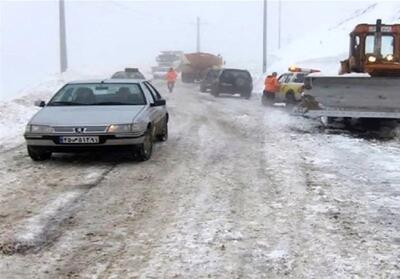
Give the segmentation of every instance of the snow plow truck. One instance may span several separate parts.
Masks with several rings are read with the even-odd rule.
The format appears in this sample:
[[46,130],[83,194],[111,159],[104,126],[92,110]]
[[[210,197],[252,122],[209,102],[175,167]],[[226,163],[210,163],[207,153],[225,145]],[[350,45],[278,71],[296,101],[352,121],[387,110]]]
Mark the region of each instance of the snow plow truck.
[[313,117],[325,117],[328,121],[339,117],[348,118],[377,118],[400,119],[400,24],[384,25],[379,18],[375,24],[358,24],[350,34],[350,45],[349,58],[341,62],[341,68],[338,76],[323,76],[310,74],[305,80],[305,89],[303,100],[296,111],[304,116]]

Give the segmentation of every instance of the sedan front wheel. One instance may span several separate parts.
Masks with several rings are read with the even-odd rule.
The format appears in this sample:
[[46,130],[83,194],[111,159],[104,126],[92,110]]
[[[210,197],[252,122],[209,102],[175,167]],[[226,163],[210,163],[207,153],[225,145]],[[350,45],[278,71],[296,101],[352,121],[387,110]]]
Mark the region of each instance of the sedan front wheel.
[[138,151],[137,154],[140,160],[142,161],[146,161],[150,159],[152,154],[153,146],[153,135],[152,130],[150,127],[146,132],[145,134],[143,143],[139,145]]
[[28,154],[33,161],[44,161],[50,159],[52,154],[51,152],[47,151],[42,148],[28,145],[27,148]]

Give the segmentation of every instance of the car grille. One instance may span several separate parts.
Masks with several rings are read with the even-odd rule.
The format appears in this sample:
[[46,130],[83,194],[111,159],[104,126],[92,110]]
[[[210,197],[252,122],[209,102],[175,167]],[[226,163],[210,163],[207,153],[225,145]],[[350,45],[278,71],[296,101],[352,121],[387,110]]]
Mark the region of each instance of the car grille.
[[63,126],[59,126],[57,127],[53,127],[55,133],[72,134],[80,134],[99,133],[104,133],[107,131],[107,127],[109,126]]

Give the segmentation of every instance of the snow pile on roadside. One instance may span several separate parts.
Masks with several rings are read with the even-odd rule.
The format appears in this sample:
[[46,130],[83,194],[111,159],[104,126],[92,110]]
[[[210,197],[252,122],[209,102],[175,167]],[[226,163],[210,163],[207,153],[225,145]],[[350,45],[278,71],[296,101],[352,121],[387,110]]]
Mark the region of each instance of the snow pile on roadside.
[[[123,70],[127,67],[139,67],[136,65],[131,65],[122,65],[112,68],[87,67],[79,69],[79,72],[71,70],[62,74],[56,74],[48,77],[47,79],[36,85],[22,90],[18,93],[18,97],[8,100],[0,100],[0,151],[9,149],[19,145],[23,142],[23,133],[26,124],[29,120],[39,108],[34,106],[34,102],[38,100],[43,100],[48,101],[51,96],[67,82],[74,80],[85,79],[105,79],[110,77],[114,72]],[[139,68],[142,73],[148,78],[150,77],[151,69],[150,65],[141,65]]]
[[[392,24],[396,22],[400,16],[400,3],[394,1],[392,2],[385,2],[369,3],[340,20],[335,26],[332,26],[327,30],[323,28],[312,28],[312,32],[303,32],[296,40],[272,54],[280,59],[268,66],[268,72],[276,71],[280,74],[287,71],[289,65],[296,65],[300,67],[319,69],[325,75],[337,75],[340,67],[340,60],[346,59],[348,55],[349,38],[348,34],[352,31],[357,24],[364,23],[374,24],[377,19],[382,19],[384,24]],[[264,75],[261,75],[259,79],[254,82],[255,85],[254,92],[262,92],[263,89]]]
[[48,79],[33,87],[28,89],[24,89],[21,93],[21,97],[10,100],[0,102],[0,151],[12,148],[22,143],[23,141],[23,133],[26,124],[33,115],[39,108],[34,106],[34,102],[37,100],[47,100],[61,87],[67,82],[76,79],[81,78],[81,75],[75,72],[69,72],[62,75],[55,75],[48,78]]

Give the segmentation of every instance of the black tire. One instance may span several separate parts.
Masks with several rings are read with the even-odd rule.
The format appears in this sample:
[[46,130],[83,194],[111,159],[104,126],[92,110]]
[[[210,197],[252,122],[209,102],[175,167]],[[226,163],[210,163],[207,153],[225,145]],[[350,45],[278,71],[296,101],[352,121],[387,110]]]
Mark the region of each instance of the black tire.
[[244,92],[240,94],[241,97],[246,99],[250,99],[251,95],[251,92]]
[[163,127],[161,132],[158,136],[157,134],[157,139],[164,142],[168,140],[168,117],[166,116],[165,120],[163,122]]
[[289,104],[294,104],[296,103],[295,94],[293,91],[289,91],[286,93],[285,100],[286,98],[286,103]]
[[217,85],[213,85],[211,89],[211,93],[214,97],[218,97],[219,95],[219,89]]
[[153,148],[153,135],[152,128],[149,128],[146,132],[144,138],[145,136],[144,142],[138,146],[137,155],[140,161],[146,161],[150,159],[152,154]]
[[200,84],[200,92],[205,93],[207,91],[206,87],[202,84]]
[[51,157],[52,153],[42,148],[28,145],[27,148],[28,154],[33,161],[42,161],[49,160]]

